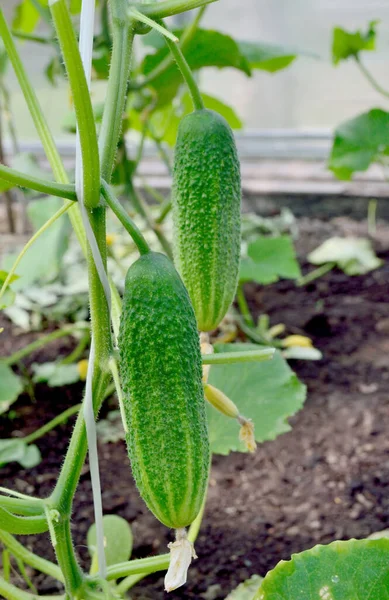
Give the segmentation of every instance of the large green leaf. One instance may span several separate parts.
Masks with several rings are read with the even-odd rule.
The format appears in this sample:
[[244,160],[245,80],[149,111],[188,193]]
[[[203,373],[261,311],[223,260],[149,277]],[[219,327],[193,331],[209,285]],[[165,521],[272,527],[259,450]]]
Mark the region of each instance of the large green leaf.
[[346,180],[351,179],[353,173],[357,171],[366,171],[370,165],[381,158],[389,156],[389,138],[388,134],[389,126],[389,113],[380,109],[373,109],[341,124],[335,131],[335,135],[331,154],[329,162],[329,167],[339,179]]
[[351,33],[339,27],[335,27],[333,31],[332,56],[333,63],[336,65],[341,61],[349,59],[350,57],[357,58],[361,51],[371,51],[375,50],[376,32],[376,26],[379,21],[370,21],[366,32],[358,31]]
[[[128,561],[131,555],[133,543],[133,537],[131,528],[127,521],[121,517],[116,515],[105,515],[103,518],[103,526],[105,542],[105,551],[107,566],[123,562]],[[88,529],[87,540],[88,550],[92,558],[96,555],[96,527],[94,524]]]
[[383,539],[379,540],[360,540],[336,541],[326,546],[317,546],[312,549],[292,556],[290,561],[281,561],[275,568],[267,574],[255,599],[260,600],[389,600],[389,539]]
[[252,69],[258,69],[267,71],[271,73],[281,70],[289,66],[297,57],[296,51],[279,46],[267,43],[246,41],[241,41],[238,46]]
[[[185,56],[189,65],[193,71],[206,67],[214,67],[221,68],[232,67],[242,71],[248,75],[252,74],[250,67],[237,42],[231,37],[218,31],[198,29],[193,38],[185,49]],[[150,84],[158,93],[158,105],[163,105],[171,101],[175,96],[179,87],[183,83],[182,76],[176,64],[172,65],[164,71]],[[156,52],[145,57],[141,67],[144,75],[149,75],[164,59],[168,53],[168,49],[164,46]],[[183,31],[176,31],[176,35],[180,36]]]
[[296,257],[292,239],[290,236],[284,235],[277,237],[272,237],[260,236],[253,242],[249,244],[247,251],[247,257],[242,258],[240,273],[240,282],[253,281],[260,284],[266,285],[277,281],[281,278],[296,279],[302,275]]
[[4,361],[0,361],[0,415],[7,411],[12,403],[16,401],[18,397],[23,390],[23,386],[21,380]]
[[[297,412],[303,405],[307,390],[277,351],[272,360],[261,363],[242,363],[212,366],[210,370],[209,382],[218,388],[234,401],[242,415],[253,420],[255,427],[255,437],[258,442],[275,439],[279,435],[291,429],[287,419]],[[236,421],[223,415],[212,407],[208,406],[209,431],[211,448],[214,453],[226,455],[235,450],[244,452],[246,447],[238,440],[239,427]],[[250,344],[227,344],[216,346],[215,351],[220,352],[229,352],[258,349],[258,346]]]

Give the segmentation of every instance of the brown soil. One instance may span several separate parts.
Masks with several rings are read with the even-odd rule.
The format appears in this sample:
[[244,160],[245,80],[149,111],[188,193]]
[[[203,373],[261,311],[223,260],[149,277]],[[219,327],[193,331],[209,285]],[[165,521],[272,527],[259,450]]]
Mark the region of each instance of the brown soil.
[[[364,276],[350,278],[338,271],[331,272],[303,290],[286,281],[263,289],[249,285],[250,303],[254,313],[268,312],[272,323],[285,322],[289,332],[308,334],[325,357],[320,363],[296,361],[291,365],[308,387],[308,398],[304,409],[291,420],[292,431],[260,447],[254,457],[240,454],[214,458],[207,509],[196,547],[199,558],[191,567],[187,587],[169,595],[169,599],[188,598],[222,599],[240,582],[254,573],[263,575],[280,560],[314,545],[342,538],[363,537],[389,526],[389,400],[388,393],[389,314],[388,293],[389,272],[388,229],[375,245],[386,262],[382,268]],[[164,551],[172,535],[150,515],[139,497],[132,481],[124,443],[101,445],[100,453],[104,509],[106,513],[117,513],[132,523],[135,539],[134,556],[140,557]],[[1,469],[1,484],[28,493],[46,496],[53,487],[72,427],[73,419],[38,441],[44,460],[38,467],[27,472],[13,464]],[[17,419],[0,421],[1,437],[28,433],[80,399],[81,387],[77,385],[54,391],[40,385],[36,390],[36,403],[24,396],[16,403]],[[91,492],[88,468],[84,468],[74,507],[73,531],[81,561],[86,567],[88,558],[85,546],[86,532],[92,520]],[[322,224],[302,220],[299,247],[303,255],[323,238],[345,228],[344,222]],[[162,576],[154,575],[133,589],[131,598],[146,600],[165,599]],[[42,535],[27,543],[42,555],[53,557],[47,536]],[[55,583],[38,574],[35,580],[41,593],[56,593]],[[51,346],[39,360],[47,360],[64,350],[64,346]],[[363,226],[346,223],[350,230]],[[17,344],[23,345],[25,339],[20,335]]]

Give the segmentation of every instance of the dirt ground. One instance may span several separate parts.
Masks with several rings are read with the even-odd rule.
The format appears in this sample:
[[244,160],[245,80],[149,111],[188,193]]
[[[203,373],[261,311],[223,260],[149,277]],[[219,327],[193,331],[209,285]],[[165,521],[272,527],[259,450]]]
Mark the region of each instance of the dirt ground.
[[[385,262],[381,268],[366,275],[351,278],[336,270],[303,289],[287,281],[264,288],[248,285],[250,305],[256,315],[265,312],[270,315],[272,324],[285,323],[289,332],[309,335],[325,357],[319,362],[294,361],[291,365],[308,388],[308,398],[305,407],[291,421],[292,431],[271,442],[261,445],[254,457],[240,454],[214,458],[206,513],[196,547],[199,558],[191,567],[187,587],[167,596],[172,600],[180,598],[214,600],[222,599],[240,582],[255,573],[263,575],[280,560],[314,545],[352,537],[364,537],[389,526],[389,399],[387,390],[389,377],[389,313],[388,294],[389,272],[389,228],[382,226],[375,242],[376,249]],[[164,551],[172,536],[145,508],[133,484],[124,443],[101,445],[100,453],[104,511],[121,515],[132,524],[135,540],[134,556],[141,557]],[[37,468],[26,472],[14,464],[0,469],[1,484],[25,492],[45,496],[53,488],[74,420],[68,422],[37,442],[45,459]],[[82,386],[76,385],[63,389],[37,388],[35,404],[25,395],[15,405],[17,419],[0,419],[1,438],[28,433],[80,399]],[[338,233],[365,233],[365,226],[341,218],[327,223],[301,219],[298,251],[303,263],[307,251],[329,236]],[[74,507],[73,531],[81,561],[87,566],[86,532],[92,520],[91,488],[87,465],[83,472]],[[165,598],[162,576],[156,575],[146,579],[132,590],[132,599],[152,600]],[[28,544],[43,556],[53,557],[47,535],[31,538]],[[34,355],[31,360],[50,360],[69,348],[62,342],[46,349],[44,356]],[[58,590],[49,578],[37,574],[35,580],[41,593],[54,593]],[[1,352],[24,345],[26,337],[8,338]]]

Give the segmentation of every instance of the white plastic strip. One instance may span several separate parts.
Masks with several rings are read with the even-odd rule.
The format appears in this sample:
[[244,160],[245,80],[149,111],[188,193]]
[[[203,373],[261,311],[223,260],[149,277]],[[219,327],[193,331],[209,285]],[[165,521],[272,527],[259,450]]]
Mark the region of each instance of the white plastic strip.
[[[89,359],[84,402],[84,415],[88,445],[90,470],[96,528],[96,536],[99,573],[101,577],[106,578],[106,564],[104,544],[103,518],[98,456],[96,427],[93,406],[93,392],[94,344],[92,337]],[[76,191],[86,234],[100,279],[105,293],[109,309],[111,309],[111,300],[109,284],[97,243],[88,216],[84,203],[83,186],[83,169],[80,138],[77,130],[76,143]],[[88,87],[90,86],[95,8],[95,0],[82,0],[79,47]]]

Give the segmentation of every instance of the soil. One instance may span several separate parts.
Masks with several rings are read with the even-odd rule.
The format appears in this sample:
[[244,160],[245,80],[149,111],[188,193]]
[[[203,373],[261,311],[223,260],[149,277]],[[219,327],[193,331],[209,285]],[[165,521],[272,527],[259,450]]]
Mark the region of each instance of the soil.
[[[260,446],[255,456],[239,454],[214,458],[206,513],[196,547],[199,558],[190,569],[188,585],[168,596],[172,600],[180,598],[214,600],[222,599],[239,583],[255,573],[263,575],[279,561],[318,543],[328,543],[336,539],[359,538],[389,527],[389,401],[387,390],[389,383],[389,309],[388,298],[389,266],[389,227],[380,224],[374,244],[384,263],[381,268],[363,276],[349,277],[336,269],[303,289],[286,280],[265,288],[253,285],[247,287],[250,306],[255,315],[265,312],[270,315],[271,324],[284,323],[289,333],[308,334],[325,357],[319,362],[294,361],[291,365],[309,389],[305,407],[290,420],[292,430],[273,441]],[[141,557],[164,551],[172,536],[146,509],[132,482],[124,442],[101,445],[100,454],[104,512],[120,514],[132,524],[135,540],[134,556]],[[1,469],[1,484],[23,492],[46,496],[53,488],[74,420],[70,420],[37,442],[44,458],[37,468],[26,471],[13,464]],[[0,422],[1,437],[29,433],[61,411],[80,400],[82,386],[76,385],[62,390],[37,386],[35,403],[24,394],[14,406],[18,416],[12,421],[3,418]],[[329,222],[301,219],[298,251],[303,264],[307,252],[329,236],[339,233],[365,233],[366,224],[339,218]],[[75,501],[72,528],[81,562],[87,567],[86,532],[92,521],[91,487],[87,465],[83,472]],[[157,574],[146,579],[131,592],[133,599],[152,600],[165,598],[162,576]],[[70,348],[61,342],[33,355],[30,361],[49,360]],[[53,553],[45,535],[29,539],[28,546],[50,559]],[[41,593],[56,593],[55,582],[37,573],[34,579]],[[4,354],[25,344],[30,335],[7,339],[3,349]]]

